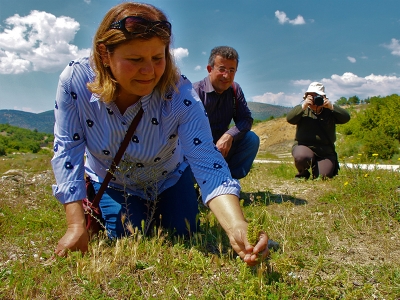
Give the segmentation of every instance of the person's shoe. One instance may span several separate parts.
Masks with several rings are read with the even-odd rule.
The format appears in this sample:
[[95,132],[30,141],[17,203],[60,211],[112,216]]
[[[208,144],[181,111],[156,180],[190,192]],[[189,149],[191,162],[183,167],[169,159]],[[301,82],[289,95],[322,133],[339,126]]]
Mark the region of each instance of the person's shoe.
[[280,247],[279,243],[274,241],[270,239],[268,241],[268,248],[269,250],[278,251]]
[[310,173],[307,169],[301,173],[296,174],[295,177],[297,179],[301,179],[303,178],[307,180],[310,178]]

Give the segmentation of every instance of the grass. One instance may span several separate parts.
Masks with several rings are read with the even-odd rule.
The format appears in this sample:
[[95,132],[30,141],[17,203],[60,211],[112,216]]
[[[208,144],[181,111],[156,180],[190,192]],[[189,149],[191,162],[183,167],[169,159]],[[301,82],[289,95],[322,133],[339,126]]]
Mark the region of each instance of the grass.
[[400,299],[400,196],[398,190],[400,172],[379,170],[344,169],[332,180],[295,181],[292,176],[296,173],[292,163],[272,164],[255,164],[249,175],[241,181],[242,188],[241,201],[247,219],[261,219],[270,237],[281,244],[279,251],[271,253],[270,259],[255,267],[248,267],[232,253],[228,240],[215,218],[208,210],[203,209],[200,217],[202,231],[188,239],[174,239],[160,229],[155,237],[144,237],[137,231],[129,237],[113,242],[100,238],[91,242],[88,254],[72,253],[66,258],[52,259],[52,253],[65,228],[64,208],[51,195],[51,185],[54,181],[49,163],[50,155],[25,156],[16,155],[0,159],[1,173],[9,169],[24,169],[25,178],[16,176],[0,179],[3,187],[0,193],[0,299]]

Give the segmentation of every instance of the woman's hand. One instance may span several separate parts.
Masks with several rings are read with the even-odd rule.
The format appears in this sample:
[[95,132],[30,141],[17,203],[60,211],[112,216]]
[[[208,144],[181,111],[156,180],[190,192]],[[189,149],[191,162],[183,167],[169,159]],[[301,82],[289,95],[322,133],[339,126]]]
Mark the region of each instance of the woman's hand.
[[266,233],[261,233],[258,242],[254,247],[248,242],[247,235],[247,231],[248,223],[245,221],[243,213],[239,204],[239,199],[234,195],[221,195],[211,200],[208,204],[210,208],[213,212],[229,238],[232,247],[237,254],[250,266],[256,265],[258,262],[258,255],[261,254],[261,258],[267,257],[269,253],[268,246],[268,237]]
[[63,237],[59,241],[57,246],[55,250],[55,254],[59,256],[66,256],[68,250],[75,251],[80,251],[83,253],[87,252],[88,248],[89,236],[87,231],[82,203],[82,201],[76,201],[64,205],[66,216],[68,227],[67,225],[67,230]]
[[80,251],[83,253],[87,252],[88,248],[89,236],[85,226],[77,225],[72,225],[68,226],[67,230],[63,237],[59,241],[57,246],[55,250],[55,254],[59,256],[63,257],[67,255],[68,250],[73,251]]
[[230,242],[232,247],[235,251],[249,266],[253,266],[259,263],[259,261],[265,259],[269,255],[268,242],[268,237],[265,232],[261,232],[257,243],[254,247],[248,242],[247,235],[247,231],[248,223],[244,221],[236,225],[228,235]]

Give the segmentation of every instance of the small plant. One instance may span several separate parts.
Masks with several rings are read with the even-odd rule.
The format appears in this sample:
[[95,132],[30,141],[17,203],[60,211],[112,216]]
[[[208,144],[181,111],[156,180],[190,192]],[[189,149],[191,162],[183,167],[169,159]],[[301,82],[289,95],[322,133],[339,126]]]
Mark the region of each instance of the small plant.
[[248,223],[247,233],[247,237],[249,242],[252,246],[255,246],[257,243],[259,239],[260,235],[262,231],[262,227],[261,226],[258,222],[258,220],[254,220],[254,219]]

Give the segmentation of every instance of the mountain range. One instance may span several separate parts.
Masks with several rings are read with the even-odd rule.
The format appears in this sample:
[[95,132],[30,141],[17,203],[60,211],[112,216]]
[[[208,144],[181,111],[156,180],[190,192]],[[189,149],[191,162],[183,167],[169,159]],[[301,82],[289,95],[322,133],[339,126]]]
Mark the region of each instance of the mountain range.
[[[16,110],[0,110],[0,124],[8,124],[10,125],[46,133],[53,133],[54,119],[54,114],[53,110],[48,111],[40,113],[33,113]],[[262,121],[272,118],[280,117],[288,113],[292,108],[280,106],[261,103],[255,102],[248,102],[248,106],[252,113],[254,120],[258,120]]]

